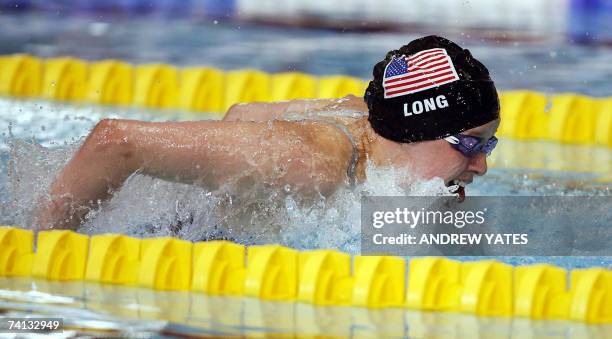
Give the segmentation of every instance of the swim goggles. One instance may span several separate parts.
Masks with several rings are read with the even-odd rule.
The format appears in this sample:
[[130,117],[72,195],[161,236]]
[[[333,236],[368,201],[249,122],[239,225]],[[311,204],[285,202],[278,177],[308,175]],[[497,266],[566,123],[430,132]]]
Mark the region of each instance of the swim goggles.
[[477,137],[468,135],[460,134],[455,135],[444,138],[444,140],[450,143],[452,147],[461,153],[467,158],[471,158],[482,152],[489,156],[493,150],[497,146],[498,139],[494,136],[487,140],[486,141],[482,138]]

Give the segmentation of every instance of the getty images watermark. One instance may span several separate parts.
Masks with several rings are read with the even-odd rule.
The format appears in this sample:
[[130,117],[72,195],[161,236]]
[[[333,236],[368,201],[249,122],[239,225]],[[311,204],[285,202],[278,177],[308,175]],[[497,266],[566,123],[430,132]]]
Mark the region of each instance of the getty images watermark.
[[586,255],[605,256],[612,255],[612,221],[611,197],[604,196],[596,197],[468,197],[464,203],[458,203],[455,197],[375,197],[362,198],[361,222],[362,230],[361,244],[362,254],[403,255],[513,255],[517,256],[560,255]]
[[[485,216],[487,209],[475,211],[446,211],[422,209],[415,211],[405,207],[397,208],[393,211],[375,211],[372,216],[373,220],[372,226],[377,229],[381,229],[387,224],[400,224],[411,229],[415,228],[419,225],[423,226],[430,225],[451,225],[457,228],[462,228],[468,225],[483,225],[486,221]],[[461,245],[473,245],[484,241],[488,244],[519,244],[524,245],[528,243],[528,235],[524,233],[507,233],[503,234],[495,233],[421,233],[418,237],[414,234],[402,233],[397,236],[386,236],[382,233],[376,233],[371,240],[377,245],[387,244],[394,245],[407,244],[444,245],[448,244]]]

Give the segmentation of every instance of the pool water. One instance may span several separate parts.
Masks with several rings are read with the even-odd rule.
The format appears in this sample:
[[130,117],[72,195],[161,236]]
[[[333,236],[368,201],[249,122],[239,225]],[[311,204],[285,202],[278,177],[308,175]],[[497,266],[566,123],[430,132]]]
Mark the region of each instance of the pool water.
[[[2,278],[0,282],[0,309],[16,316],[28,313],[64,315],[75,327],[97,328],[98,333],[148,333],[155,336],[191,333],[201,335],[328,335],[376,337],[393,335],[414,337],[458,334],[467,337],[603,337],[612,332],[609,327],[556,321],[540,322],[521,319],[480,318],[467,315],[412,312],[397,309],[375,310],[335,307],[325,308],[289,303],[272,303],[246,298],[208,297],[197,293],[161,292],[116,286]],[[103,17],[89,18],[34,14],[0,15],[0,54],[23,52],[45,57],[69,55],[89,60],[115,58],[134,63],[163,62],[181,66],[208,65],[224,69],[257,68],[268,72],[299,71],[317,75],[344,74],[369,79],[372,65],[388,52],[423,33],[387,33],[363,34],[240,25],[236,22],[175,20],[155,18],[121,20]],[[228,237],[246,244],[275,242],[300,249],[335,248],[354,254],[359,252],[359,199],[362,194],[400,195],[406,193],[395,184],[398,172],[370,169],[369,182],[355,191],[344,190],[313,209],[299,209],[290,193],[282,199],[239,201],[251,207],[243,209],[228,203],[228,193],[164,181],[135,174],[107,204],[90,212],[88,221],[78,231],[90,234],[114,232],[143,237],[172,235],[193,241]],[[69,160],[97,120],[110,117],[152,121],[214,119],[219,115],[96,106],[0,98],[0,223],[34,228],[31,221],[37,195],[43,194],[57,172]],[[514,41],[504,36],[484,41],[456,31],[448,37],[466,46],[489,68],[499,90],[526,88],[547,93],[576,92],[593,96],[608,96],[612,77],[610,48],[593,45],[575,47],[559,36],[527,41]],[[502,140],[490,159],[492,169],[467,189],[469,195],[507,196],[536,195],[612,195],[612,152],[609,148]],[[512,264],[550,263],[568,269],[598,266],[612,268],[612,257],[535,257],[493,257]],[[410,193],[418,195],[438,194],[446,189],[436,180],[410,186]],[[243,223],[257,227],[231,229]],[[244,217],[254,210],[266,212]],[[483,258],[458,257],[463,261]]]
[[[23,52],[45,57],[68,55],[89,60],[115,58],[134,63],[163,62],[180,66],[209,65],[223,69],[255,68],[269,72],[298,71],[319,75],[345,74],[366,79],[370,77],[371,66],[389,51],[426,32],[366,34],[245,25],[235,21],[155,18],[129,18],[65,16],[61,14],[21,13],[12,15],[0,14],[3,29],[0,33],[0,54]],[[250,208],[236,209],[238,202],[228,206],[229,192],[209,192],[198,187],[171,183],[140,175],[133,176],[105,207],[90,211],[90,220],[79,230],[88,233],[120,232],[143,237],[173,235],[192,240],[228,237],[246,243],[276,242],[299,248],[336,248],[352,253],[359,251],[359,201],[360,194],[405,194],[392,180],[399,175],[393,171],[371,170],[367,184],[357,192],[342,191],[331,201],[321,202],[321,208],[306,210],[298,208],[292,198],[247,202]],[[80,105],[0,99],[0,166],[2,170],[0,178],[0,223],[30,227],[34,199],[45,191],[53,177],[71,156],[98,119],[109,117],[156,121],[218,118],[219,115]],[[563,36],[551,35],[546,38],[513,40],[511,35],[490,36],[485,40],[457,31],[448,31],[448,37],[467,47],[489,68],[499,90],[527,88],[548,93],[571,91],[593,96],[608,96],[612,77],[609,48],[595,45],[573,45]],[[486,176],[477,179],[467,190],[469,195],[610,195],[612,171],[612,153],[608,148],[557,144],[546,142],[524,142],[502,139],[490,160],[491,168]],[[610,266],[609,258],[562,258],[554,262],[565,267],[581,267],[593,264]],[[444,190],[439,181],[415,185],[410,193],[420,195],[437,194]],[[273,212],[279,217],[270,218],[269,213],[257,213],[254,218],[245,219],[251,210]],[[250,232],[234,227],[240,224],[258,224]],[[549,259],[504,259],[515,263]],[[227,217],[224,223],[219,223],[219,215]]]

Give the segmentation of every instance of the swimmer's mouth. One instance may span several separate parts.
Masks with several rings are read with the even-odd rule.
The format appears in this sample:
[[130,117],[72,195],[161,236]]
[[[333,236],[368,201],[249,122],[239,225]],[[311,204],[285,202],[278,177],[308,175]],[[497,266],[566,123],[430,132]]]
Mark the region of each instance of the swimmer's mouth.
[[457,186],[457,187],[452,193],[458,194],[458,198],[457,198],[459,202],[463,202],[465,199],[466,194],[465,193],[465,188],[469,183],[456,179],[451,181],[450,181],[447,186]]

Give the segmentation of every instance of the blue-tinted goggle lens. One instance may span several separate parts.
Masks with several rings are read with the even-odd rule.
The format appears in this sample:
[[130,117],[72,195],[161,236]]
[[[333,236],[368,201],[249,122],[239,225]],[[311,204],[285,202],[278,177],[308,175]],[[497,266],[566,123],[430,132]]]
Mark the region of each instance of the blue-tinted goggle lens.
[[456,143],[449,141],[452,147],[459,151],[465,156],[469,158],[475,156],[479,153],[482,152],[489,156],[498,143],[498,139],[494,136],[489,139],[485,142],[482,138],[480,138],[473,136],[459,134],[454,136]]

